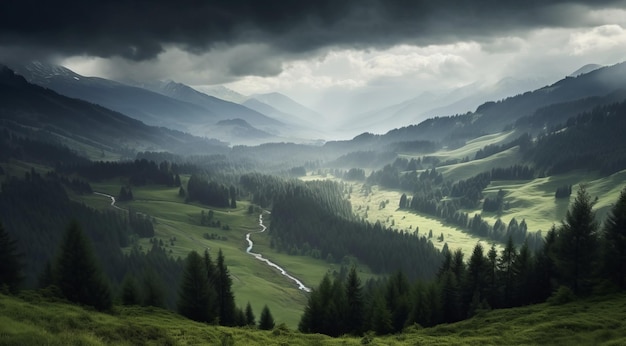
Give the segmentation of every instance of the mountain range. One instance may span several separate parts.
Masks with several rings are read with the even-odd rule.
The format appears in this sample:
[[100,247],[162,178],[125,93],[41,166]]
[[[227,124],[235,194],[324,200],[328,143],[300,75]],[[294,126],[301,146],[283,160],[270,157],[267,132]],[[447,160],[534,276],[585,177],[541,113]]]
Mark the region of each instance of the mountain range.
[[119,154],[147,150],[154,151],[167,150],[180,153],[223,152],[227,148],[226,143],[193,136],[182,132],[163,127],[149,126],[140,121],[90,102],[61,95],[54,91],[31,83],[5,66],[0,66],[0,118],[4,127],[16,133],[34,137],[45,137],[73,148],[80,148],[86,151],[111,152]]
[[[66,96],[80,99],[109,108],[150,125],[165,127],[234,144],[254,145],[269,142],[307,142],[301,138],[309,138],[309,143],[323,137],[324,116],[279,93],[251,95],[240,104],[219,99],[196,90],[184,84],[168,81],[134,86],[101,78],[81,76],[64,67],[34,62],[17,66],[16,72],[24,76],[29,82],[48,88]],[[419,121],[409,120],[423,109],[423,105],[441,104],[444,100],[458,100],[436,109],[443,111],[499,93],[535,83],[531,81],[507,79],[489,88],[482,88],[483,92],[469,93],[468,88],[456,90],[449,99],[439,95],[426,93],[402,103],[362,115],[352,121],[365,129],[387,126],[388,132],[383,135],[358,136],[358,143],[350,146],[367,148],[382,141],[386,144],[419,140],[458,142],[483,134],[494,133],[526,123],[533,123],[533,128],[537,128],[537,121],[554,125],[557,119],[566,120],[563,111],[569,109],[569,114],[607,103],[621,101],[626,85],[626,62],[606,67],[590,64],[573,73],[576,77],[567,77],[553,84],[495,101],[484,102],[473,111],[453,116],[440,116]],[[414,124],[388,130],[396,122]],[[227,94],[236,94],[223,87],[215,89]],[[350,141],[338,141],[330,146]],[[574,108],[571,103],[577,101]]]

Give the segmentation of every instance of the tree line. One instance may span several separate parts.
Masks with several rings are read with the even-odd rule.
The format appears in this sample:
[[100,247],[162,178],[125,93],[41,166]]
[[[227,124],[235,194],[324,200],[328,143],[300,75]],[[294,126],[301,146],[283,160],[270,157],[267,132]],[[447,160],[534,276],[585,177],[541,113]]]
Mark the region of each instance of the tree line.
[[327,274],[310,296],[298,329],[307,333],[321,333],[333,336],[345,334],[361,335],[370,330],[380,334],[396,333],[415,324],[426,327],[442,323],[450,323],[469,318],[484,310],[520,306],[548,301],[553,304],[559,304],[573,299],[603,292],[613,292],[626,289],[626,188],[601,226],[595,219],[593,208],[595,202],[581,185],[573,203],[561,225],[549,231],[540,250],[532,251],[526,243],[517,249],[511,239],[500,252],[493,245],[487,250],[478,242],[467,261],[462,250],[444,251],[444,258],[434,279],[411,281],[404,272],[398,271],[386,279],[370,280],[362,285],[354,266],[347,277],[338,275],[333,279]]
[[[85,306],[90,306],[100,311],[109,311],[116,300],[125,305],[163,306],[162,285],[154,276],[153,272],[144,278],[143,284],[139,285],[133,275],[127,273],[118,294],[119,298],[115,299],[109,278],[102,271],[101,262],[95,254],[92,243],[76,220],[72,220],[63,234],[58,247],[57,255],[43,273],[40,279],[41,292],[49,296],[57,296],[70,302]],[[185,262],[182,276],[178,283],[179,288],[176,303],[177,310],[181,315],[196,321],[229,326],[246,326],[255,325],[255,317],[249,302],[245,309],[235,307],[235,300],[232,290],[232,282],[221,248],[218,253],[217,262],[214,264],[207,249],[202,257],[195,251],[190,252]],[[11,238],[0,222],[0,289],[5,293],[17,293],[23,278],[20,259],[15,240]],[[259,323],[260,329],[272,329],[275,325],[267,304],[263,309]],[[136,248],[132,255],[137,256]]]
[[344,198],[345,184],[328,181],[303,182],[294,180],[287,181],[272,177],[255,174],[242,176],[242,187],[248,191],[253,191],[253,200],[267,203],[266,206],[271,206],[271,221],[269,227],[270,245],[279,251],[294,255],[303,255],[326,260],[332,263],[340,263],[352,257],[371,268],[375,273],[388,273],[401,268],[412,278],[423,278],[432,277],[441,259],[441,254],[428,240],[418,235],[383,227],[379,222],[372,224],[356,219],[352,212],[350,202]]

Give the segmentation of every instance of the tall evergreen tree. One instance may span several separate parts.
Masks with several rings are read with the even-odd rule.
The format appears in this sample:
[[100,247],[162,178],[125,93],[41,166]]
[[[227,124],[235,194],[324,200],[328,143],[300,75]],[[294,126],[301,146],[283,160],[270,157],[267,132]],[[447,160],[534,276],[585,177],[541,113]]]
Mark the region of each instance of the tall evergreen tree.
[[[144,271],[143,275],[142,290],[142,305],[144,306],[165,307],[165,302],[164,285],[152,270],[149,268]],[[153,248],[158,246],[154,245]]]
[[264,330],[270,330],[274,328],[275,324],[273,317],[267,305],[264,305],[264,306],[261,313],[259,323],[259,329]]
[[470,258],[468,265],[467,275],[464,287],[464,308],[468,307],[475,294],[478,294],[478,301],[481,302],[484,297],[484,292],[487,286],[487,278],[488,262],[484,255],[483,246],[479,243],[477,243]]
[[554,255],[557,239],[557,231],[555,226],[553,225],[546,235],[541,249],[535,254],[535,267],[533,273],[533,302],[543,302],[550,296],[557,285],[556,282],[556,271],[554,259]]
[[249,326],[253,326],[256,324],[255,317],[251,306],[249,302],[248,302],[246,306],[245,313],[246,320],[246,324]]
[[103,275],[97,262],[90,244],[79,225],[76,221],[72,221],[68,227],[63,237],[60,247],[59,256],[56,263],[56,277],[60,289],[63,294],[68,300],[81,304],[92,306],[99,310],[105,310],[111,307],[112,303],[110,288]]
[[487,267],[486,278],[487,286],[485,291],[486,297],[485,297],[488,303],[491,307],[497,307],[499,298],[498,289],[498,257],[496,247],[493,243],[487,255],[488,262],[487,263]]
[[124,279],[122,283],[121,301],[123,305],[139,305],[141,302],[141,298],[139,293],[139,289],[138,285],[136,281],[131,275],[127,274]]
[[232,291],[232,283],[222,250],[220,249],[218,253],[217,264],[216,281],[215,285],[218,298],[218,308],[220,325],[229,326],[233,326],[235,322],[235,307],[236,309],[234,298]]
[[558,232],[558,243],[556,255],[556,262],[562,282],[571,288],[575,294],[585,294],[590,292],[591,282],[594,272],[593,272],[596,262],[597,232],[598,226],[595,220],[595,213],[592,209],[596,201],[593,201],[583,185],[580,185],[577,195]]
[[352,266],[347,277],[346,288],[346,292],[347,306],[345,326],[347,332],[356,335],[362,334],[364,306],[361,281],[357,274],[356,267]]
[[441,311],[443,322],[450,323],[458,321],[461,318],[460,289],[456,276],[453,271],[447,271],[443,276],[441,280],[441,294],[440,298],[441,304]]
[[530,303],[532,299],[531,293],[532,291],[532,279],[533,265],[531,253],[528,246],[528,242],[526,240],[520,249],[519,253],[515,258],[513,262],[514,281],[513,290],[513,301],[516,306],[526,305]]
[[21,266],[17,250],[16,241],[10,237],[7,231],[6,232],[3,225],[0,221],[0,287],[6,285],[10,293],[17,293],[19,285],[22,280]]
[[372,319],[370,322],[371,327],[378,335],[382,335],[390,333],[393,330],[391,313],[387,307],[383,293],[382,292],[375,295],[373,303]]
[[214,317],[212,314],[211,304],[215,297],[211,296],[211,292],[209,289],[209,284],[205,273],[205,269],[202,257],[197,252],[193,251],[187,255],[185,269],[180,286],[179,295],[177,306],[180,314],[195,321],[206,322],[212,321]]
[[517,255],[517,252],[513,243],[513,239],[509,235],[506,246],[504,248],[498,261],[498,266],[500,274],[499,276],[501,280],[501,286],[503,291],[502,300],[502,307],[512,307],[512,301],[514,281],[514,277],[513,264]]
[[610,280],[621,289],[626,288],[626,188],[622,190],[618,200],[609,213],[605,221],[602,232],[603,237],[602,248],[602,268],[604,276]]

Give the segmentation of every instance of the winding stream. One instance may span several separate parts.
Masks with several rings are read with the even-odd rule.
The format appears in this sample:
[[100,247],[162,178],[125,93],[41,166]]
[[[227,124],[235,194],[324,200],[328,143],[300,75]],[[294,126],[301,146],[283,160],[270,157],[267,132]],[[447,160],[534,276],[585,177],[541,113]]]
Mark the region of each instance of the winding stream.
[[[248,242],[248,246],[245,252],[255,257],[256,259],[266,263],[267,265],[276,269],[284,276],[295,282],[300,290],[307,292],[311,292],[311,289],[307,287],[299,280],[285,271],[284,269],[276,264],[265,258],[260,254],[251,252],[253,247],[253,243],[250,238],[251,234],[256,233],[262,233],[266,231],[267,227],[263,223],[263,214],[259,214],[259,224],[262,229],[260,231],[247,233],[246,236],[246,241]],[[116,209],[126,211],[126,210],[116,205],[116,200],[114,196],[107,194],[98,192],[94,192],[94,194],[110,198],[111,202],[111,206]]]
[[256,259],[266,263],[269,266],[275,268],[280,271],[283,276],[285,276],[296,283],[299,289],[307,292],[311,292],[311,289],[307,287],[299,280],[285,271],[284,269],[276,264],[265,258],[260,254],[251,252],[253,247],[253,243],[250,238],[251,234],[256,233],[261,233],[266,231],[267,227],[263,223],[263,216],[261,213],[259,216],[259,224],[262,229],[260,231],[247,233],[246,236],[246,241],[248,242],[248,246],[245,252],[255,257]]
[[120,207],[119,207],[115,204],[116,202],[116,200],[114,196],[107,194],[99,192],[93,192],[94,194],[110,198],[111,200],[111,201],[110,205],[114,208],[118,209],[119,210],[125,211],[127,210]]

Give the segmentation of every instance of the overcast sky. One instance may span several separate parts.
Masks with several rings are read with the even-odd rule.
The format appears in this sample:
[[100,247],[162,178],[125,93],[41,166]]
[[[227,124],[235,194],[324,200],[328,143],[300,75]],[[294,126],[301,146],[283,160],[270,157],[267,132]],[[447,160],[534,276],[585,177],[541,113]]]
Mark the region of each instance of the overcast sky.
[[384,95],[390,103],[414,96],[428,90],[444,90],[477,82],[495,82],[505,77],[550,79],[555,81],[588,63],[608,65],[626,60],[626,1],[458,0],[443,1],[421,0],[322,0],[263,1],[259,0],[187,1],[155,0],[101,1],[63,0],[57,1],[5,0],[0,3],[0,59],[13,58],[47,60],[62,64],[82,74],[117,79],[131,78],[137,80],[170,79],[198,87],[221,84],[244,94],[278,91],[290,96],[306,105],[329,109],[337,98],[373,94]]

